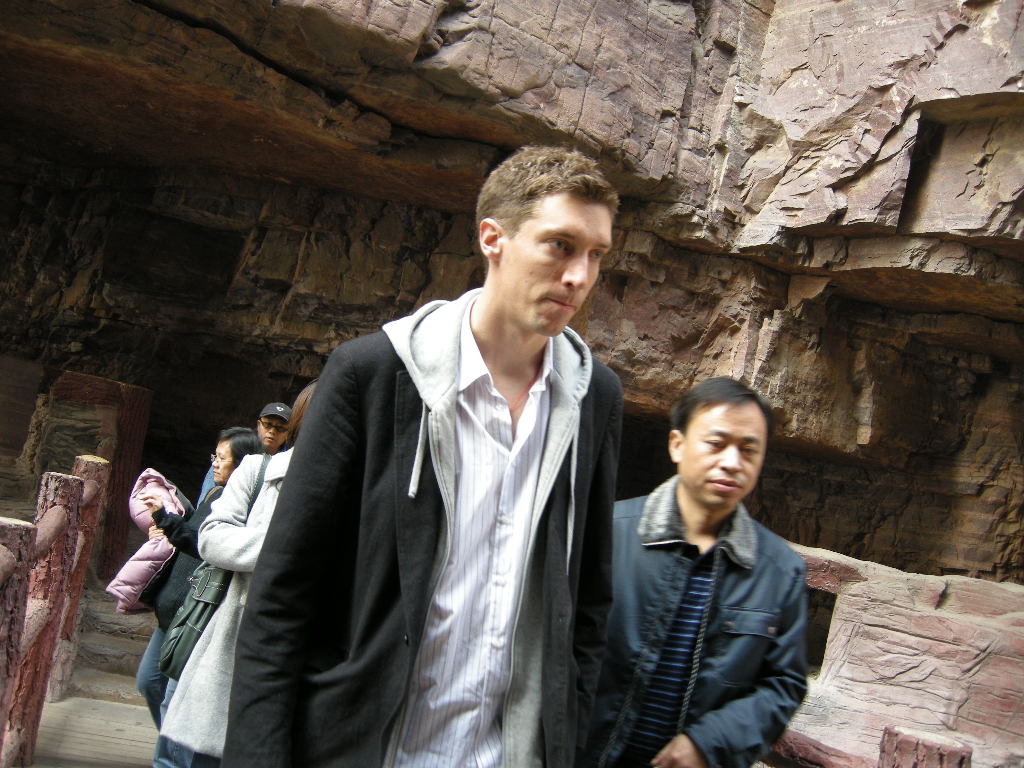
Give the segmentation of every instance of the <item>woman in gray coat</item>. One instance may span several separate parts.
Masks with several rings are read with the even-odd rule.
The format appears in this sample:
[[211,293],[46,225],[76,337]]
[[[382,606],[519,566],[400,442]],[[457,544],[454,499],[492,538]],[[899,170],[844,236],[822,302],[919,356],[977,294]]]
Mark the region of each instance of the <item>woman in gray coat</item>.
[[[206,562],[235,572],[226,595],[196,645],[182,673],[161,728],[161,735],[191,750],[193,756],[188,768],[212,768],[219,765],[224,743],[238,629],[250,582],[290,459],[305,411],[316,384],[315,379],[301,391],[294,404],[289,424],[288,449],[273,455],[267,465],[261,489],[254,488],[263,459],[261,455],[247,457],[234,473],[199,532],[199,553]],[[250,495],[254,490],[259,493],[248,515]]]

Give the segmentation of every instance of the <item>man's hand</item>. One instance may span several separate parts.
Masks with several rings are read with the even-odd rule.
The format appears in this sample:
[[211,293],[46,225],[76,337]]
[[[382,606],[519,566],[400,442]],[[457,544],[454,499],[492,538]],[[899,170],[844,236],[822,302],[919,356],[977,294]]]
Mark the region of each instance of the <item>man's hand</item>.
[[660,768],[707,768],[707,764],[702,755],[689,737],[684,734],[679,734],[663,748],[659,752],[651,761],[651,765]]

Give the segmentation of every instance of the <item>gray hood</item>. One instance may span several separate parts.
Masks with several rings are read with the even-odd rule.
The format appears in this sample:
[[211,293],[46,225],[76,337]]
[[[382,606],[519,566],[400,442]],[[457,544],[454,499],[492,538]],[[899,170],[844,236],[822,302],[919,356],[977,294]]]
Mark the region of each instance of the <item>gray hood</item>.
[[[460,330],[464,314],[483,289],[474,289],[453,301],[432,301],[412,314],[386,324],[383,329],[414,383],[424,404],[413,476],[410,480],[409,495],[415,497],[426,442],[429,436],[428,419],[431,412],[436,412],[446,422],[449,415],[453,420],[457,391]],[[575,447],[580,403],[588,392],[593,366],[591,353],[578,334],[568,328],[554,338],[551,380],[551,415],[543,465],[559,464],[567,446],[559,452],[558,462],[549,462],[548,450],[557,449],[563,441],[558,439],[559,433],[570,436]],[[442,429],[440,435],[449,434],[454,444],[454,425],[452,421],[451,430]],[[455,450],[453,445],[440,448]],[[545,485],[542,478],[538,491]]]

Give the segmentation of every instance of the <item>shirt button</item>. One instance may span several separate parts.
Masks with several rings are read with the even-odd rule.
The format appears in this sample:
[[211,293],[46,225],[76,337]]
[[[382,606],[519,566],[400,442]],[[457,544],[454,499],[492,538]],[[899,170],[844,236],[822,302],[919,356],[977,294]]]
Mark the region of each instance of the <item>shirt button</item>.
[[730,620],[731,621],[728,621],[724,622],[724,628],[727,630],[732,630],[734,627],[734,622]]

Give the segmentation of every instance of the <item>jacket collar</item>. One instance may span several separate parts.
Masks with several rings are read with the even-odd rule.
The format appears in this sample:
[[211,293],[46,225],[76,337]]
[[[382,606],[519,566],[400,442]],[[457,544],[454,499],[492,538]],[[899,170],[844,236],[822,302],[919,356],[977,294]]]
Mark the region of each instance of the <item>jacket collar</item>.
[[[383,328],[397,354],[404,364],[425,404],[432,410],[441,407],[443,400],[453,404],[456,397],[461,325],[465,314],[482,289],[474,289],[453,301],[436,301],[426,304],[413,314],[388,323]],[[580,337],[571,328],[565,328],[551,343],[551,380],[555,388],[562,388],[576,409],[588,392],[593,369],[591,353]]]
[[[679,479],[677,475],[673,475],[670,479],[661,484],[646,498],[637,531],[644,547],[654,547],[679,544],[685,541],[685,529],[678,505],[676,491]],[[740,503],[734,512],[724,523],[717,543],[738,566],[751,569],[757,560],[757,536],[753,521],[744,505]]]
[[[442,439],[447,441],[448,451],[441,451],[431,443],[444,483],[455,476],[454,464],[444,464],[443,454],[454,455],[455,428],[454,415],[458,390],[459,353],[461,341],[460,329],[465,316],[481,289],[474,289],[453,301],[436,301],[428,303],[412,314],[384,325],[383,330],[410,377],[423,403],[418,437],[407,495],[416,498],[428,442],[434,439],[429,424],[435,418],[444,425]],[[578,437],[581,403],[589,390],[594,364],[589,349],[579,336],[568,327],[550,342],[550,364],[549,381],[551,392],[549,420],[535,502],[543,507],[565,456],[571,449],[570,498],[574,500]],[[574,511],[571,503],[568,512],[571,533]]]
[[270,482],[283,479],[287,472],[292,452],[290,447],[272,456],[267,465],[264,477],[264,482]]

